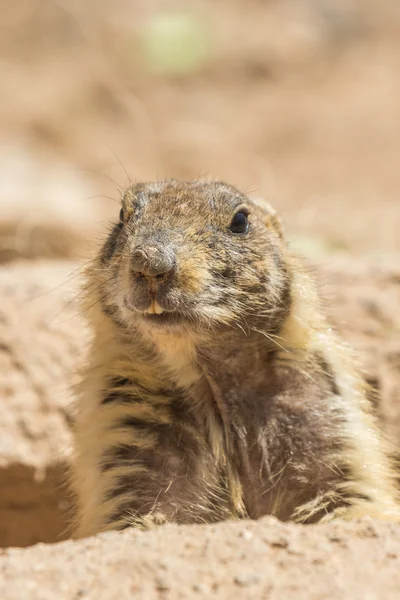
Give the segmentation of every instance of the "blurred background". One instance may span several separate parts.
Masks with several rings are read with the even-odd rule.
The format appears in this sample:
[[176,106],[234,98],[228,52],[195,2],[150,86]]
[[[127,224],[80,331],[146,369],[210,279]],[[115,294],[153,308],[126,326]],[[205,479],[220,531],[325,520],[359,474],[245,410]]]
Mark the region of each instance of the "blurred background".
[[225,179],[248,192],[267,197],[284,216],[293,244],[310,256],[349,253],[378,258],[399,252],[400,204],[400,4],[393,0],[49,0],[0,0],[0,261],[8,261],[18,257],[64,256],[84,258],[111,219],[118,215],[120,188],[135,180],[169,177],[193,178],[203,176]]

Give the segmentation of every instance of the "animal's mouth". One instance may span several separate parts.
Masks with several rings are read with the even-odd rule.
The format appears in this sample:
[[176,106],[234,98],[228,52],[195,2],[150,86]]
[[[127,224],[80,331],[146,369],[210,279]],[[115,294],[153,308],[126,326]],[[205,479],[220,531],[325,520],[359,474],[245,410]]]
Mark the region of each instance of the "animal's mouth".
[[142,315],[147,322],[159,324],[168,324],[175,323],[182,318],[179,313],[173,312],[169,312],[164,309],[155,298],[152,298],[151,302],[147,310],[142,313]]
[[181,312],[166,310],[159,304],[157,300],[153,299],[152,300],[149,306],[146,310],[139,310],[131,305],[131,303],[125,299],[124,302],[125,307],[139,315],[141,319],[146,322],[161,326],[179,324],[188,320]]
[[150,305],[145,313],[145,314],[154,315],[161,315],[165,313],[166,312],[165,310],[159,303],[155,298],[152,298]]
[[185,319],[180,313],[163,311],[161,314],[151,313],[145,312],[140,315],[146,322],[162,326],[163,325],[172,325],[182,323]]

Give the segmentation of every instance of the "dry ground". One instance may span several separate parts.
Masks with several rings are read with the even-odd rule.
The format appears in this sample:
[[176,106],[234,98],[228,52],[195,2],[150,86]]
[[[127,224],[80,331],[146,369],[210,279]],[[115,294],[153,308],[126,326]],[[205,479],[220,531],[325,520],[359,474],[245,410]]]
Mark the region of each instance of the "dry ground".
[[[194,177],[201,175],[224,178],[250,192],[267,196],[283,215],[291,243],[305,255],[316,273],[333,323],[357,350],[369,381],[379,390],[379,410],[386,430],[396,443],[400,442],[400,173],[400,11],[393,2],[362,0],[202,0],[188,2],[123,0],[21,0],[13,6],[6,0],[0,0],[0,84],[0,403],[0,598],[90,598],[97,599],[210,597],[265,598],[398,598],[400,547],[400,529],[397,525],[368,523],[306,527],[280,524],[272,519],[251,523],[189,528],[166,527],[149,533],[109,534],[81,542],[60,542],[68,536],[67,520],[73,509],[63,483],[68,466],[72,412],[69,388],[89,334],[77,303],[79,270],[118,211],[119,188],[131,180],[169,176]],[[168,48],[177,37],[182,45],[173,56]]]

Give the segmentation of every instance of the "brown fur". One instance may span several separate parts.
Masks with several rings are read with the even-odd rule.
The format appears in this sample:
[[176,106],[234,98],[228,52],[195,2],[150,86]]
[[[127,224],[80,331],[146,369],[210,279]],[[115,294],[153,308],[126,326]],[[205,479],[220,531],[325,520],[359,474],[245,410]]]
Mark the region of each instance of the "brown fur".
[[[336,337],[322,315],[313,280],[289,251],[277,215],[268,205],[253,201],[225,183],[165,181],[131,186],[123,196],[123,222],[113,228],[98,257],[87,270],[86,303],[94,334],[89,364],[84,366],[78,396],[74,481],[79,507],[77,537],[136,524],[209,522],[228,518],[257,517],[271,513],[282,519],[312,522],[337,516],[347,518],[369,515],[380,518],[400,519],[394,467],[366,397],[366,387],[354,368],[351,353]],[[233,234],[229,228],[233,216],[239,209],[249,213],[249,233]]]

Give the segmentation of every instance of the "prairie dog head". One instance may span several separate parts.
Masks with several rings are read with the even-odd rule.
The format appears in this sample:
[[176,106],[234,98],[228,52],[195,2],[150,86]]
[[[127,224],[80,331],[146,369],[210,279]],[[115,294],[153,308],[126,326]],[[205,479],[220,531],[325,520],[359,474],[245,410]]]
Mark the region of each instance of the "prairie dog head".
[[99,298],[105,313],[118,324],[126,328],[144,327],[153,332],[179,329],[194,332],[208,332],[238,325],[242,329],[261,320],[269,322],[273,330],[288,306],[288,275],[285,262],[285,246],[279,221],[271,207],[259,201],[253,201],[234,187],[221,182],[167,180],[153,183],[139,183],[128,188],[123,196],[119,219],[108,236],[90,276],[98,286]]

